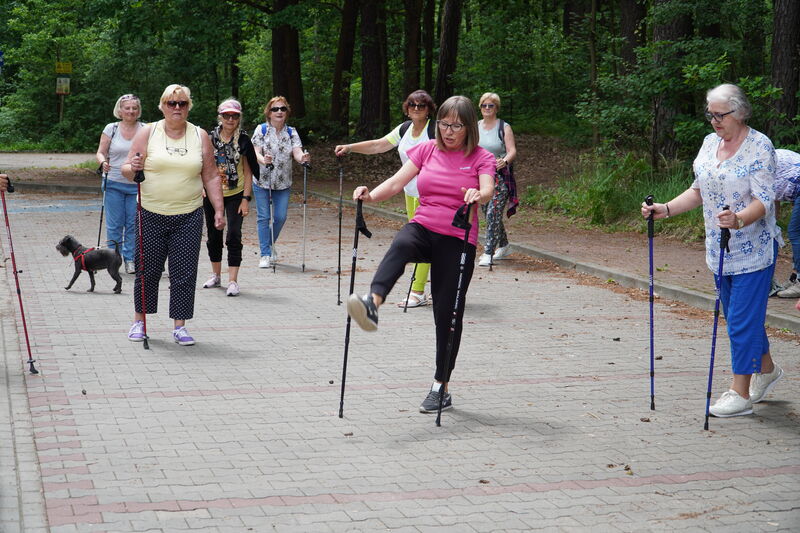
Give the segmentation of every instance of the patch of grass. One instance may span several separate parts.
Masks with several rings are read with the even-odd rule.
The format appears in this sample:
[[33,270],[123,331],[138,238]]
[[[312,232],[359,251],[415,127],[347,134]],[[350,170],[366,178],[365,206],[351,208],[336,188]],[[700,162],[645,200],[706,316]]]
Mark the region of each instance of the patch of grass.
[[15,141],[8,143],[0,143],[0,152],[50,152],[53,150],[44,143],[23,140],[19,141]]
[[72,166],[75,168],[82,168],[92,170],[97,170],[99,166],[96,160],[92,159],[90,159],[86,161]]
[[[622,156],[591,154],[582,160],[576,175],[560,180],[555,188],[540,187],[530,187],[523,197],[523,202],[583,221],[593,227],[611,231],[629,230],[646,231],[647,223],[640,215],[640,206],[646,196],[652,194],[657,202],[668,201],[684,191],[693,181],[691,169],[687,164],[675,163],[664,169],[654,170],[644,159],[633,154]],[[677,236],[685,240],[693,241],[703,238],[703,213],[697,209],[688,213],[657,222],[656,231]]]

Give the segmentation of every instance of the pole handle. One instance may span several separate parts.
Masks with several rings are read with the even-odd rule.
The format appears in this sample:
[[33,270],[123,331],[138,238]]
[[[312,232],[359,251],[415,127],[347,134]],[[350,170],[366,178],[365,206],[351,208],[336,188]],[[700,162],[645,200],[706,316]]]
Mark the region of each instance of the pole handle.
[[[649,215],[647,219],[648,221],[648,237],[653,239],[654,235],[654,212],[651,210]],[[654,195],[649,195],[644,199],[647,206],[652,206],[654,202]]]
[[[146,180],[145,179],[144,171],[143,170],[139,170],[135,172],[135,174],[133,180],[136,183],[141,183]],[[141,155],[137,151],[136,156],[138,157]]]
[[365,220],[363,216],[363,200],[358,199],[357,203],[356,218],[356,226],[357,230],[363,234],[366,238],[371,238],[372,234],[370,230],[368,230]]
[[12,183],[11,178],[7,176],[8,183],[7,184],[7,192],[11,193],[15,192],[15,189]]
[[[725,251],[730,252],[729,245],[729,241],[731,237],[731,233],[729,228],[721,228],[720,245],[720,249]],[[730,205],[724,205],[722,210],[730,210]]]

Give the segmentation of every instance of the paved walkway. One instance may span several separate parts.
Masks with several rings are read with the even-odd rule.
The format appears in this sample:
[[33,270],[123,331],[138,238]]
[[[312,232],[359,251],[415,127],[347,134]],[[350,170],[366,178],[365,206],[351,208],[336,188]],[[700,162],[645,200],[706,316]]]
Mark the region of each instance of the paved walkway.
[[[276,272],[256,269],[254,216],[247,221],[241,297],[227,298],[222,290],[198,290],[195,319],[188,324],[199,344],[181,348],[170,340],[170,322],[164,312],[149,317],[150,351],[125,339],[132,311],[132,276],[126,276],[122,295],[113,295],[111,280],[101,271],[96,294],[84,293],[89,280],[82,276],[70,292],[63,289],[73,266],[53,249],[59,238],[70,232],[91,245],[97,230],[97,211],[90,198],[7,194],[24,301],[39,376],[26,374],[26,353],[10,267],[0,279],[0,341],[3,347],[0,398],[0,528],[3,532],[184,531],[524,531],[538,529],[573,531],[797,531],[800,527],[800,492],[798,343],[775,339],[771,350],[788,375],[751,417],[710,421],[711,431],[703,431],[711,318],[678,312],[666,300],[656,303],[656,411],[649,410],[647,301],[583,283],[542,263],[516,259],[490,273],[478,269],[469,292],[462,349],[452,383],[455,409],[444,413],[442,427],[416,410],[431,381],[433,332],[430,308],[403,311],[385,305],[378,333],[352,332],[343,420],[338,415],[345,314],[337,304],[337,214],[334,208],[311,204],[303,273],[301,208],[294,203],[279,248],[281,263]],[[368,214],[373,239],[360,238],[356,289],[364,291],[394,232],[394,225]],[[713,391],[718,397],[731,378],[725,330],[718,339]],[[345,212],[342,293],[348,292],[353,214]],[[168,280],[164,277],[160,301],[166,306]],[[203,256],[199,277],[204,280],[209,270]],[[392,300],[408,286],[403,278]]]

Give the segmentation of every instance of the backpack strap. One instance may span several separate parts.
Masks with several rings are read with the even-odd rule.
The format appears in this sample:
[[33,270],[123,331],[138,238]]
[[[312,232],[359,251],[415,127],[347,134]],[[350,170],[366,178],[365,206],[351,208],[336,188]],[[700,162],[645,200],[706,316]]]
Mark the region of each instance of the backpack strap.
[[113,138],[114,138],[119,127],[119,123],[115,123],[112,128],[112,132],[111,139],[113,142]]
[[434,119],[429,119],[427,130],[429,139],[432,140],[436,138],[436,120]]
[[266,122],[261,124],[261,128],[262,136],[266,136],[267,128],[267,124]]
[[498,119],[498,135],[500,140],[503,145],[503,146],[505,150],[504,131],[505,123],[502,119]]
[[292,129],[291,127],[287,126],[286,125],[287,132],[289,136],[290,140],[291,139],[293,130]]
[[411,126],[412,122],[411,120],[407,120],[400,125],[399,134],[400,138],[402,139],[406,132],[409,128]]

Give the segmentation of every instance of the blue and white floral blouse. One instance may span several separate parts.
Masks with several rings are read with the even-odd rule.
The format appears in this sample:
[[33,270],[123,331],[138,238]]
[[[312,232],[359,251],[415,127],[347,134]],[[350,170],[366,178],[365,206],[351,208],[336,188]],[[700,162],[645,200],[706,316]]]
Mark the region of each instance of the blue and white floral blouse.
[[763,134],[749,127],[747,136],[734,156],[720,163],[716,156],[722,139],[715,133],[707,135],[693,165],[695,179],[691,187],[700,190],[703,203],[702,207],[705,223],[706,263],[712,272],[717,273],[719,266],[720,229],[716,217],[728,204],[733,212],[743,211],[754,199],[762,202],[766,210],[765,216],[739,230],[732,229],[729,244],[730,252],[726,251],[722,275],[744,274],[761,270],[771,265],[774,259],[774,240],[783,245],[779,228],[776,223],[774,204],[774,183],[776,167],[776,156],[771,140]]

